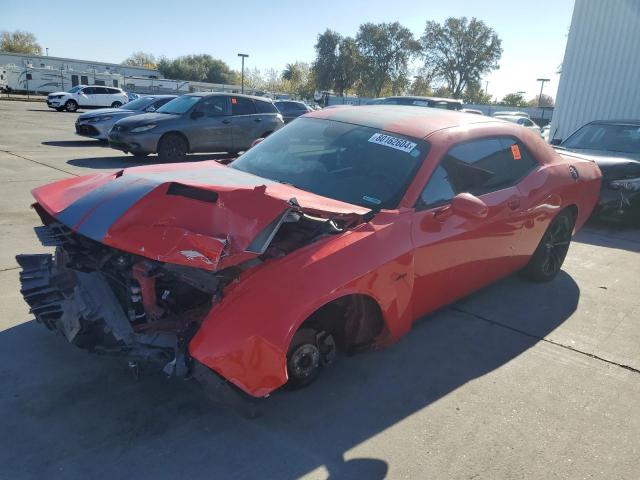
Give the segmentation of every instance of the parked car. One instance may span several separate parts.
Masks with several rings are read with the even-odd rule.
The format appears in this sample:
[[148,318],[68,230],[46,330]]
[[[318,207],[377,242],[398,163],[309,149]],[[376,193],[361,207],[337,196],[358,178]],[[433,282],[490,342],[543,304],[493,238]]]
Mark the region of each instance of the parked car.
[[540,127],[534,122],[528,118],[520,116],[512,115],[499,115],[501,116],[494,115],[494,118],[511,122],[532,130],[540,136],[542,136]]
[[550,125],[546,125],[541,128],[541,135],[544,140],[548,143],[549,143],[550,129]]
[[415,96],[393,96],[374,99],[368,102],[369,105],[376,105],[380,104],[385,105],[396,105],[417,106],[455,110],[461,110],[463,107],[463,103],[461,100],[446,98]]
[[128,99],[129,102],[136,100],[142,96],[138,94],[133,92],[126,92]]
[[297,101],[287,100],[285,101],[279,100],[274,102],[274,104],[278,110],[279,110],[283,117],[285,124],[289,123],[296,118],[306,113],[313,111],[313,109],[308,106],[303,102]]
[[[574,232],[582,226],[597,202],[601,174],[594,162],[559,154],[534,133],[507,122],[449,111],[400,107],[363,106],[321,110],[305,115],[257,144],[227,167],[214,161],[140,167],[65,179],[34,189],[35,208],[45,225],[36,230],[44,244],[57,245],[55,254],[18,255],[23,294],[39,322],[64,334],[69,342],[93,352],[157,360],[167,374],[195,379],[214,395],[264,397],[281,386],[300,387],[310,384],[334,359],[337,352],[389,345],[408,332],[416,319],[518,270],[533,281],[551,281],[560,270]],[[222,114],[228,105],[244,104],[242,113],[247,114],[258,102],[250,97],[201,95],[176,98],[170,111],[205,111],[200,101],[214,99]],[[183,107],[195,102],[197,109]]]
[[48,107],[61,111],[66,110],[70,112],[74,112],[79,108],[101,108],[108,107],[117,108],[128,102],[128,98],[126,92],[118,88],[113,87],[95,86],[88,86],[78,85],[65,92],[56,92],[52,93],[47,96],[47,103]]
[[464,108],[460,110],[460,111],[464,113],[467,113],[479,115],[484,115],[484,114],[481,110],[468,108]]
[[178,97],[161,107],[154,113],[148,113],[118,121],[109,133],[109,142],[111,147],[126,152],[130,152],[135,156],[143,156],[157,152],[161,161],[168,162],[182,161],[188,153],[205,152],[227,152],[234,154],[248,149],[255,139],[265,137],[284,126],[283,117],[269,98],[221,93],[195,93]]
[[588,123],[580,128],[563,141],[558,139],[552,140],[552,144],[558,144],[563,153],[572,152],[578,153],[595,161],[602,172],[603,182],[596,214],[602,217],[617,218],[631,218],[640,214],[640,120],[599,120]]
[[176,98],[176,95],[152,95],[145,96],[129,102],[118,108],[110,108],[84,113],[78,116],[75,124],[76,134],[83,136],[103,140],[108,140],[108,133],[113,126],[118,120],[147,112],[153,112],[166,103]]
[[503,116],[515,116],[519,117],[530,118],[530,116],[528,113],[521,111],[497,111],[492,114],[492,116],[496,117]]

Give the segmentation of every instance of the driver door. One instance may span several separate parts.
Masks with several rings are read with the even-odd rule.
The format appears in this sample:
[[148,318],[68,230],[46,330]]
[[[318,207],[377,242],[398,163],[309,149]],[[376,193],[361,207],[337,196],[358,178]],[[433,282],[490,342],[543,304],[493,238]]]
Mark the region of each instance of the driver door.
[[88,107],[95,106],[95,87],[85,87],[78,92],[77,97],[78,105],[84,107]]
[[227,96],[223,95],[213,95],[202,99],[193,109],[189,117],[186,122],[188,125],[187,132],[192,152],[222,152],[231,150],[233,146],[232,139],[231,125],[229,121],[229,101]]
[[[415,283],[413,304],[417,316],[449,303],[510,273],[518,267],[520,259],[515,255],[526,215],[522,208],[525,203],[517,186],[526,166],[513,159],[513,140],[497,137],[486,137],[455,145],[445,154],[426,185],[417,204],[412,229],[414,247]],[[472,193],[487,205],[487,215],[483,218],[474,218],[455,211],[451,206],[453,198],[459,193]]]

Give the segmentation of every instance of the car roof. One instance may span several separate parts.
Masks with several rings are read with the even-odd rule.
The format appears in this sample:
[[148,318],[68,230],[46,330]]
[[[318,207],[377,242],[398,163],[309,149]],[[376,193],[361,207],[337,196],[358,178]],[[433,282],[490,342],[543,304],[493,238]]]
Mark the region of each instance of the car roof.
[[640,119],[612,119],[610,120],[595,120],[588,123],[591,124],[608,124],[629,125],[636,125],[640,126]]
[[421,100],[439,102],[447,102],[463,104],[462,100],[450,98],[437,97],[419,96],[391,96],[387,97],[381,97],[374,100],[397,99],[406,99]]
[[192,96],[204,97],[213,96],[228,96],[248,98],[250,99],[268,102],[272,103],[271,99],[263,97],[249,95],[243,94],[238,94],[226,92],[194,92],[185,95]]
[[418,138],[424,138],[436,131],[459,126],[484,123],[503,123],[498,119],[485,116],[481,116],[450,110],[409,106],[385,105],[366,105],[362,106],[345,106],[341,108],[328,108],[314,111],[304,116],[311,118],[318,118],[337,121],[359,125]]

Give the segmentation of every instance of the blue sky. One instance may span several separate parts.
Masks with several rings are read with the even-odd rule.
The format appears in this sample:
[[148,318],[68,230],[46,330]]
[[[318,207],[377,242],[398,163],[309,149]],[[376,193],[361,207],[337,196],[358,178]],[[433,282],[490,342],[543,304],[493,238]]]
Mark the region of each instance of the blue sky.
[[313,61],[316,36],[328,27],[346,35],[355,35],[360,23],[399,21],[419,37],[427,20],[441,21],[450,16],[475,16],[496,30],[503,42],[501,68],[487,76],[489,93],[500,98],[509,92],[525,91],[528,99],[538,94],[539,85],[535,78],[544,77],[552,79],[544,91],[555,96],[559,76],[555,73],[562,61],[573,8],[573,0],[446,0],[430,1],[404,0],[384,1],[372,0],[338,1],[330,0],[311,2],[287,0],[228,2],[191,0],[180,2],[163,0],[126,2],[94,2],[31,0],[27,2],[1,0],[0,30],[22,29],[33,32],[43,47],[48,47],[50,55],[119,63],[133,51],[141,50],[170,57],[191,53],[208,53],[227,62],[233,68],[241,68],[237,52],[249,53],[246,65],[250,67],[282,69],[286,63],[296,61]]

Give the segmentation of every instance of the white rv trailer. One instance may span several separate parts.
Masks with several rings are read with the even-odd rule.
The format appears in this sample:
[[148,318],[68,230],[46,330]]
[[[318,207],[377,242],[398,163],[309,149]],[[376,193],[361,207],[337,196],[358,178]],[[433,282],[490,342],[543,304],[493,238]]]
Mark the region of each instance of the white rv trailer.
[[154,78],[131,76],[124,76],[122,87],[125,91],[141,94],[181,94],[190,92],[189,83],[191,82],[186,81],[161,78]]
[[1,69],[6,72],[6,87],[8,91],[44,94],[60,91],[64,91],[76,85],[100,85],[118,87],[122,85],[123,75],[106,72],[90,71],[81,72],[70,69],[54,69],[50,67],[39,68],[28,65],[23,67],[14,65],[7,65]]

